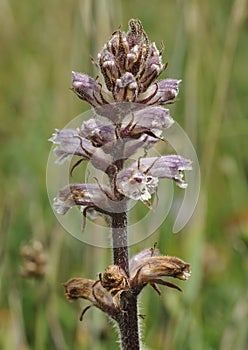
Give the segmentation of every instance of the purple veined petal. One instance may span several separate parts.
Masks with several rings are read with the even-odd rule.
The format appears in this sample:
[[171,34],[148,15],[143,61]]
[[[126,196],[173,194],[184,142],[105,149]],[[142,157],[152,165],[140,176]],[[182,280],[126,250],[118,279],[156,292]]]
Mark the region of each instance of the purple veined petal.
[[109,187],[105,185],[100,185],[96,183],[85,183],[81,184],[70,184],[59,190],[58,194],[53,200],[53,207],[56,212],[63,215],[67,213],[69,209],[73,208],[74,206],[78,206],[82,212],[87,208],[87,212],[91,217],[93,219],[100,215],[110,215],[113,213],[123,212],[123,203],[128,201],[124,198],[121,200],[115,198],[113,193]]
[[89,160],[94,167],[104,172],[109,166],[111,162],[111,157],[105,153],[103,149],[95,147],[92,145],[91,141],[81,136],[79,130],[71,129],[64,129],[60,130],[56,129],[54,134],[49,140],[58,146],[54,148],[54,152],[57,157],[56,163],[60,164],[67,160],[71,160],[71,156],[75,155],[80,157],[84,160]]
[[[119,44],[119,36],[118,34],[114,34],[110,39],[104,46],[102,52],[104,52],[104,50],[107,50],[115,56],[116,56],[118,50]],[[98,57],[102,54],[100,53],[99,52]]]
[[100,95],[100,87],[96,81],[92,78],[89,76],[85,74],[74,72],[72,72],[73,79],[72,80],[72,88],[75,93],[82,99],[88,102],[93,106],[97,106],[101,105],[100,100],[101,102],[100,98],[98,101],[95,96],[95,94],[98,98]]
[[176,171],[179,170],[183,171],[184,170],[192,170],[192,161],[183,157],[179,155],[168,155],[164,156],[158,157],[140,158],[139,164],[140,170],[146,171],[150,167],[149,173],[154,174],[154,175],[162,178],[163,176],[163,169],[164,169],[168,168]]
[[120,74],[118,70],[118,69],[115,56],[110,52],[108,51],[107,47],[105,47],[102,52],[102,53],[98,55],[99,65],[102,74],[104,78],[105,84],[108,90],[111,92],[113,91],[115,82],[119,78]]
[[79,98],[86,101],[92,105],[94,107],[98,107],[106,103],[108,103],[108,99],[110,98],[110,94],[107,94],[105,90],[102,89],[102,87],[96,80],[85,74],[74,72],[72,72],[73,79],[72,80],[72,90],[77,94]]
[[142,47],[135,45],[136,46],[132,47],[127,55],[126,64],[126,70],[129,71],[131,71],[136,77],[136,75],[139,71],[141,63],[139,58],[142,54]]
[[92,118],[82,124],[82,126],[80,130],[80,134],[92,142],[93,146],[97,147],[101,147],[111,142],[114,142],[112,141],[117,139],[116,138],[115,128],[113,124],[108,122],[104,122],[95,118]]
[[104,126],[109,125],[109,123],[104,122],[96,118],[92,118],[85,121],[83,122],[81,127],[80,130],[80,134],[84,137],[88,136],[88,135],[93,133],[96,129],[100,129]]
[[173,101],[177,96],[179,92],[179,85],[181,81],[182,80],[169,79],[165,79],[160,81],[159,81],[148,88],[145,93],[140,94],[138,97],[138,102],[149,105],[160,104],[162,104]]
[[[124,154],[124,158],[129,158],[142,148],[145,150],[147,150],[154,146],[154,145],[160,141],[159,137],[155,138],[144,134],[138,139],[131,139],[125,143]],[[157,135],[156,130],[154,133],[157,136],[160,136],[158,135]]]
[[70,159],[72,155],[76,155],[81,157],[84,159],[89,159],[91,154],[92,155],[94,151],[94,147],[92,147],[91,143],[87,139],[80,137],[78,130],[74,129],[64,129],[60,130],[55,128],[55,132],[49,140],[54,143],[58,147],[55,147],[54,152],[58,158],[55,163],[62,163],[66,160]]
[[106,186],[103,185],[101,189],[98,184],[72,184],[66,186],[60,190],[58,194],[54,199],[53,207],[58,214],[64,214],[70,209],[75,206],[85,207],[90,206],[96,206],[100,208],[109,208],[108,202],[108,198],[106,194],[107,192],[110,196],[110,189]]
[[154,42],[149,44],[149,54],[144,68],[139,77],[139,80],[141,87],[140,91],[142,92],[146,91],[151,84],[155,82],[158,77],[165,69],[167,65],[162,63],[162,59],[161,52],[156,48],[156,44]]
[[118,190],[127,197],[137,200],[147,201],[151,198],[151,194],[157,189],[159,179],[165,178],[170,179],[175,181],[179,187],[186,189],[187,185],[184,181],[182,171],[187,170],[191,170],[191,161],[180,156],[176,155],[169,155],[171,156],[166,156],[146,158],[141,158],[132,164],[131,166],[120,171],[117,177],[116,182]]
[[95,148],[95,152],[94,153],[90,159],[91,164],[97,169],[102,170],[100,171],[106,172],[106,171],[111,163],[112,163],[112,159],[110,155],[105,152],[103,148]]
[[[192,170],[192,161],[183,157],[179,155],[168,155],[166,156],[146,158],[141,158],[139,161],[139,169],[144,172],[152,176],[160,179],[165,178],[171,179],[175,181],[179,187],[184,188],[188,187],[183,178],[184,177],[182,171],[187,170]],[[133,166],[138,166],[138,161],[137,163]]]
[[170,79],[164,79],[166,80],[162,80],[158,81],[157,86],[158,84],[158,95],[160,95],[159,102],[160,103],[164,103],[171,100],[174,100],[177,96],[179,92],[179,84],[180,84],[182,80]]
[[170,115],[170,111],[160,106],[149,106],[147,107],[132,113],[131,117],[130,116],[130,115],[123,120],[123,126],[129,124],[132,116],[133,119],[132,124],[136,126],[134,127],[139,127],[139,126],[148,128],[161,129],[167,129],[171,127],[174,123],[173,119]]

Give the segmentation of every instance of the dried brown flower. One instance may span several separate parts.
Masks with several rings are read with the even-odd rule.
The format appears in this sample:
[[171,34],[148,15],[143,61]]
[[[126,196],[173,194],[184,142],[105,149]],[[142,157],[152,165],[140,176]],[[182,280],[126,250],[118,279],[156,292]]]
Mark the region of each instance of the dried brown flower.
[[[68,300],[75,300],[81,298],[85,299],[91,302],[93,305],[109,315],[114,318],[120,311],[119,305],[117,305],[112,296],[101,284],[99,280],[92,280],[84,278],[72,278],[65,283],[64,282],[65,291],[65,295]],[[87,311],[88,307],[83,310],[82,316]]]
[[66,297],[70,300],[81,298],[88,300],[95,306],[103,311],[116,320],[119,313],[124,312],[122,299],[125,298],[125,293],[130,293],[137,296],[147,284],[150,284],[159,295],[160,292],[156,285],[158,284],[170,287],[181,291],[181,288],[170,282],[161,279],[161,277],[171,277],[183,280],[188,280],[191,274],[190,265],[177,257],[165,256],[161,255],[157,248],[153,248],[144,250],[133,257],[130,262],[130,278],[128,278],[125,272],[117,265],[111,265],[107,266],[103,275],[99,273],[99,280],[93,280],[82,278],[72,278],[64,284]]

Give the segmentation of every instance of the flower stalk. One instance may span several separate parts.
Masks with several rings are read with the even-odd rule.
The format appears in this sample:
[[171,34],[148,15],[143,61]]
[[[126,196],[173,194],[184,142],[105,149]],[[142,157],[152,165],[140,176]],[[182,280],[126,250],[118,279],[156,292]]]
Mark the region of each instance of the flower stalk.
[[[128,204],[130,200],[141,200],[148,208],[152,208],[151,199],[161,179],[173,180],[182,189],[187,187],[184,178],[184,171],[191,170],[191,161],[177,154],[157,157],[148,156],[149,152],[157,143],[164,140],[162,135],[174,122],[168,109],[164,108],[163,104],[175,102],[181,80],[170,79],[156,80],[168,65],[162,62],[162,50],[158,50],[154,42],[150,42],[139,20],[130,19],[128,33],[117,30],[99,53],[96,64],[100,74],[98,78],[94,79],[85,74],[73,72],[72,89],[79,98],[87,102],[93,107],[94,117],[86,121],[77,129],[56,130],[50,140],[56,145],[54,151],[57,157],[57,164],[71,159],[73,155],[79,158],[72,168],[71,173],[83,161],[88,161],[98,170],[108,176],[108,184],[102,184],[97,178],[95,183],[69,184],[60,190],[54,201],[54,207],[57,212],[63,215],[74,207],[80,208],[85,223],[87,216],[95,217],[100,216],[104,218],[112,231],[113,264],[106,267],[103,275],[99,273],[99,279],[72,278],[64,284],[66,297],[71,300],[83,298],[115,320],[119,328],[121,348],[125,350],[140,350],[137,299],[143,288],[149,285],[159,294],[161,293],[157,285],[161,285],[180,290],[178,286],[162,278],[171,277],[186,280],[190,277],[190,265],[179,258],[162,255],[156,247],[146,249],[129,259],[128,242]],[[81,320],[89,306],[82,311]]]
[[120,266],[125,272],[128,277],[129,275],[129,268],[128,249],[128,245],[127,222],[127,215],[126,206],[123,208],[123,212],[119,213],[115,213],[112,217],[112,221],[111,225],[112,229],[112,236],[113,256],[113,260],[114,264]]

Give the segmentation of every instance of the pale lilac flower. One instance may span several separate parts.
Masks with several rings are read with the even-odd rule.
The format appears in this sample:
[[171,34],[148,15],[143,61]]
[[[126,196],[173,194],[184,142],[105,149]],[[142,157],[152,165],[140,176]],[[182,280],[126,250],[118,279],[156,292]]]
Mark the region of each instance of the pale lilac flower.
[[79,156],[86,160],[90,159],[94,152],[94,147],[92,147],[91,142],[86,139],[81,137],[78,130],[74,129],[62,129],[64,130],[55,129],[55,132],[49,140],[50,141],[57,145],[54,149],[54,153],[59,158],[55,161],[58,163],[62,163],[70,158],[74,155]]
[[[116,203],[124,198],[128,199],[141,200],[147,205],[152,195],[156,190],[160,179],[166,178],[175,181],[180,188],[187,188],[183,176],[183,171],[191,169],[191,161],[177,155],[147,158],[140,158],[129,167],[125,167],[125,161],[134,155],[138,150],[142,149],[146,152],[163,138],[163,132],[173,125],[174,121],[170,115],[169,110],[161,107],[160,105],[169,102],[174,101],[178,93],[181,80],[172,79],[156,80],[166,67],[162,60],[162,52],[157,49],[155,43],[150,42],[139,20],[130,20],[128,33],[117,30],[98,55],[97,65],[102,76],[95,80],[85,74],[73,72],[72,89],[80,98],[90,103],[94,108],[94,117],[86,121],[77,129],[56,130],[51,140],[56,146],[54,151],[58,158],[56,162],[62,162],[76,155],[79,159],[76,165],[82,160],[88,160],[96,168],[104,172],[111,178],[108,196],[101,190],[100,186],[91,184],[88,193],[91,199],[86,196],[80,200],[71,194],[65,195],[65,189],[62,190],[56,198],[54,205],[56,210],[65,213],[71,206],[78,205],[87,207],[95,203],[96,207],[101,207],[106,200],[103,207],[108,208],[110,198],[114,198],[115,206],[112,202],[112,209],[118,209]],[[66,188],[72,190],[72,184]]]
[[131,166],[120,171],[116,180],[118,189],[123,195],[136,200],[146,201],[150,199],[152,194],[156,189],[158,185],[159,179],[167,178],[175,181],[178,186],[185,189],[187,185],[184,180],[182,171],[187,170],[191,170],[191,161],[180,156],[176,155],[169,155],[167,156],[145,158],[141,158],[133,163]]
[[98,184],[72,184],[66,186],[60,190],[58,196],[55,197],[53,206],[56,212],[60,214],[64,214],[70,209],[75,206],[78,206],[83,208],[87,207],[94,207],[101,208],[106,210],[110,210],[110,208],[107,195],[111,196],[110,190],[107,186],[103,186],[100,188]]
[[56,129],[54,134],[49,140],[55,144],[54,152],[57,157],[56,163],[60,164],[67,160],[71,160],[73,155],[79,156],[81,160],[90,160],[94,167],[103,171],[107,171],[106,170],[110,164],[111,159],[99,148],[93,146],[92,142],[86,138],[82,137],[79,129],[66,129],[60,130]]
[[129,25],[129,29],[127,33],[117,30],[109,41],[98,55],[98,60],[96,63],[103,77],[103,82],[94,79],[85,74],[73,72],[72,89],[80,98],[86,101],[95,107],[115,102],[136,102],[148,105],[162,104],[173,101],[177,97],[180,80],[166,79],[159,82],[156,81],[160,74],[165,70],[166,66],[162,61],[162,50],[158,50],[154,42],[150,42],[139,20],[130,20]]
[[155,105],[160,104],[169,103],[174,100],[177,96],[179,92],[179,85],[181,82],[181,80],[169,79],[165,79],[156,83],[149,87],[149,88],[146,92],[141,94],[138,98],[138,102],[143,103],[147,105]]

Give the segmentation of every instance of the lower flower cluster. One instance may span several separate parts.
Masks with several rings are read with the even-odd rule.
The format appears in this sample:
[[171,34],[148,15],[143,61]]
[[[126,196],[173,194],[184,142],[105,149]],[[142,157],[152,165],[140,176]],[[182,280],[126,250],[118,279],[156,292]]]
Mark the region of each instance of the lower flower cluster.
[[92,305],[100,309],[114,319],[117,319],[119,314],[125,312],[125,298],[130,294],[137,297],[146,285],[150,285],[160,296],[160,291],[156,285],[163,285],[181,291],[181,288],[170,282],[166,281],[161,277],[171,277],[183,280],[189,279],[191,272],[190,265],[177,257],[165,256],[161,255],[158,249],[154,247],[150,249],[146,249],[135,255],[130,261],[130,276],[127,276],[125,272],[117,265],[111,265],[107,266],[103,275],[99,273],[99,280],[94,280],[83,278],[72,278],[64,284],[66,297],[70,300],[82,298],[91,302],[91,305],[85,308],[82,313],[80,319],[82,320],[84,314]]

